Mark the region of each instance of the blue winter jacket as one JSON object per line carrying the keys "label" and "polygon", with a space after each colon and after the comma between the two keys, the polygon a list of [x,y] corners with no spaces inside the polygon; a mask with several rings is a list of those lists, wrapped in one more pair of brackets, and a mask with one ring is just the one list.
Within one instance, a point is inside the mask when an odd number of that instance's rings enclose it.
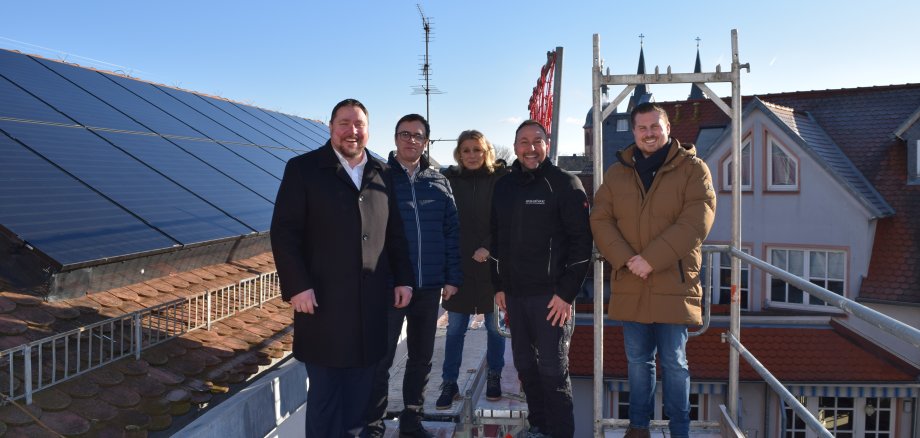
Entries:
{"label": "blue winter jacket", "polygon": [[414,271],[417,288],[441,288],[446,284],[458,287],[462,285],[462,274],[460,262],[459,237],[459,220],[455,201],[447,178],[436,170],[431,168],[427,159],[422,157],[414,182],[410,182],[409,175],[396,159],[395,151],[390,153],[389,164],[392,168],[393,181],[399,210],[402,218]]}

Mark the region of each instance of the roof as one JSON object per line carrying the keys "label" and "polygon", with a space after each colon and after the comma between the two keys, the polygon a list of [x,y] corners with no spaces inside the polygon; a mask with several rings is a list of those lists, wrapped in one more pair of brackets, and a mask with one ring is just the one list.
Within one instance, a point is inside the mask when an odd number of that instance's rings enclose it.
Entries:
{"label": "roof", "polygon": [[811,155],[843,188],[847,190],[868,209],[873,218],[889,217],[895,213],[893,209],[833,141],[810,114],[797,111],[791,108],[765,102],[755,97],[749,105],[761,108],[768,116],[772,116],[779,126],[784,127],[793,139],[798,142],[800,147]]}
{"label": "roof", "polygon": [[[907,185],[907,144],[893,134],[903,131],[920,112],[920,84],[907,84],[841,89],[802,91],[756,95],[757,99],[776,108],[782,107],[791,109],[792,117],[785,116],[784,125],[802,125],[795,132],[809,145],[812,152],[821,156],[821,162],[843,181],[843,186],[871,205],[882,217],[877,224],[868,275],[861,285],[858,300],[920,304],[920,204],[920,185]],[[690,142],[697,140],[701,129],[729,125],[729,117],[710,100],[688,100],[658,103],[669,113],[673,137]],[[746,108],[755,96],[745,96],[742,101]],[[896,214],[885,217],[889,208]],[[770,111],[775,115],[789,111]]]}
{"label": "roof", "polygon": [[[122,436],[129,430],[153,431],[164,430],[194,418],[205,408],[218,403],[248,379],[291,351],[292,317],[289,305],[276,296],[263,304],[214,323],[211,330],[202,329],[192,330],[143,351],[138,361],[132,355],[37,392],[28,410],[41,422],[62,435]],[[49,303],[30,295],[0,289],[0,349],[7,349],[110,318],[118,318],[136,311],[228,288],[259,275],[273,273],[275,268],[270,253],[244,260],[200,268],[79,298]],[[46,432],[14,404],[0,407],[0,431],[5,427],[9,436],[47,436]],[[86,368],[86,358],[78,359],[72,342],[69,351],[58,346],[58,356],[45,356],[42,365],[47,377],[53,362],[61,374],[66,359],[72,368],[79,362]],[[9,382],[13,382],[13,394],[23,393],[22,366],[10,377],[8,365],[4,365],[0,387],[4,393],[10,393]],[[103,334],[116,338],[117,324],[89,335],[98,342],[105,342]],[[214,307],[232,307],[241,304],[239,298],[228,294],[226,300],[215,302]],[[165,319],[159,331],[169,331]],[[180,313],[173,320],[188,319]],[[83,348],[92,348],[85,340]]]}
{"label": "roof", "polygon": [[[916,383],[920,371],[898,360],[875,351],[871,346],[864,346],[853,341],[848,332],[836,325],[791,327],[787,326],[742,326],[741,343],[781,382],[850,383]],[[687,345],[687,355],[692,380],[728,380],[729,345],[721,341],[721,336],[728,328],[713,326],[701,336],[690,338]],[[569,354],[570,372],[573,376],[593,376],[593,326],[579,325],[575,328]],[[627,369],[621,325],[607,325],[604,331],[604,374],[606,378],[627,379]],[[761,381],[760,376],[742,359],[739,376],[742,381]]]}

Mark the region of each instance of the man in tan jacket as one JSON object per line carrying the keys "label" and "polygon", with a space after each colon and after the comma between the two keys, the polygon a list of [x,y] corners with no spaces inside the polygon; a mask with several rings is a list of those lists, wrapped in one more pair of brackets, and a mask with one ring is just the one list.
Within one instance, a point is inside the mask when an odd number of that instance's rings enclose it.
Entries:
{"label": "man in tan jacket", "polygon": [[704,161],[698,158],[693,145],[681,145],[678,140],[670,138],[670,125],[666,112],[658,105],[647,103],[636,106],[631,115],[635,143],[617,153],[618,161],[608,169],[596,194],[590,220],[596,246],[612,267],[611,284],[612,297],[608,309],[610,319],[622,320],[628,366],[630,423],[626,438],[648,437],[650,420],[653,415],[656,376],[655,355],[657,350],[662,370],[664,413],[668,416],[671,437],[681,438],[689,435],[689,372],[686,357],[687,325],[701,325],[701,304],[702,292],[700,284],[701,246],[713,224],[716,202],[710,172]]}

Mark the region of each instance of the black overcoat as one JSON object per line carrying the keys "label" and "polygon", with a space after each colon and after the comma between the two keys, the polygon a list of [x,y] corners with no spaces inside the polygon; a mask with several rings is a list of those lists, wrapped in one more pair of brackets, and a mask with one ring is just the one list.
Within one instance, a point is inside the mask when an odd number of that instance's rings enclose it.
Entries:
{"label": "black overcoat", "polygon": [[387,310],[394,302],[393,284],[413,286],[413,274],[402,224],[392,190],[390,170],[383,162],[369,156],[364,171],[360,190],[353,184],[329,142],[322,147],[289,160],[277,195],[271,227],[271,242],[284,300],[288,301],[297,293],[313,288],[318,305],[314,314],[294,312],[294,355],[298,360],[327,367],[362,367],[372,365],[384,356],[387,344]]}

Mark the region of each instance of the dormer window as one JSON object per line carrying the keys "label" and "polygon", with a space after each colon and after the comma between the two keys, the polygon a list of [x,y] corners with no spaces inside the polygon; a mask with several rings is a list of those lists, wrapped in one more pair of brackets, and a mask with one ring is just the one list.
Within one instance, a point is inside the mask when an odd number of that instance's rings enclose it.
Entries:
{"label": "dormer window", "polygon": [[916,139],[913,150],[913,168],[911,174],[911,182],[916,184],[920,184],[920,139]]}
{"label": "dormer window", "polygon": [[797,158],[784,146],[771,136],[769,136],[767,144],[767,189],[771,191],[793,191],[798,190],[799,176],[799,164]]}
{"label": "dormer window", "polygon": [[[742,168],[741,189],[744,191],[750,191],[752,187],[752,177],[751,142],[752,141],[748,140],[743,144],[741,153],[742,159]],[[732,188],[733,176],[732,174],[733,168],[731,156],[730,153],[727,158],[722,161],[722,189],[729,192]]]}

